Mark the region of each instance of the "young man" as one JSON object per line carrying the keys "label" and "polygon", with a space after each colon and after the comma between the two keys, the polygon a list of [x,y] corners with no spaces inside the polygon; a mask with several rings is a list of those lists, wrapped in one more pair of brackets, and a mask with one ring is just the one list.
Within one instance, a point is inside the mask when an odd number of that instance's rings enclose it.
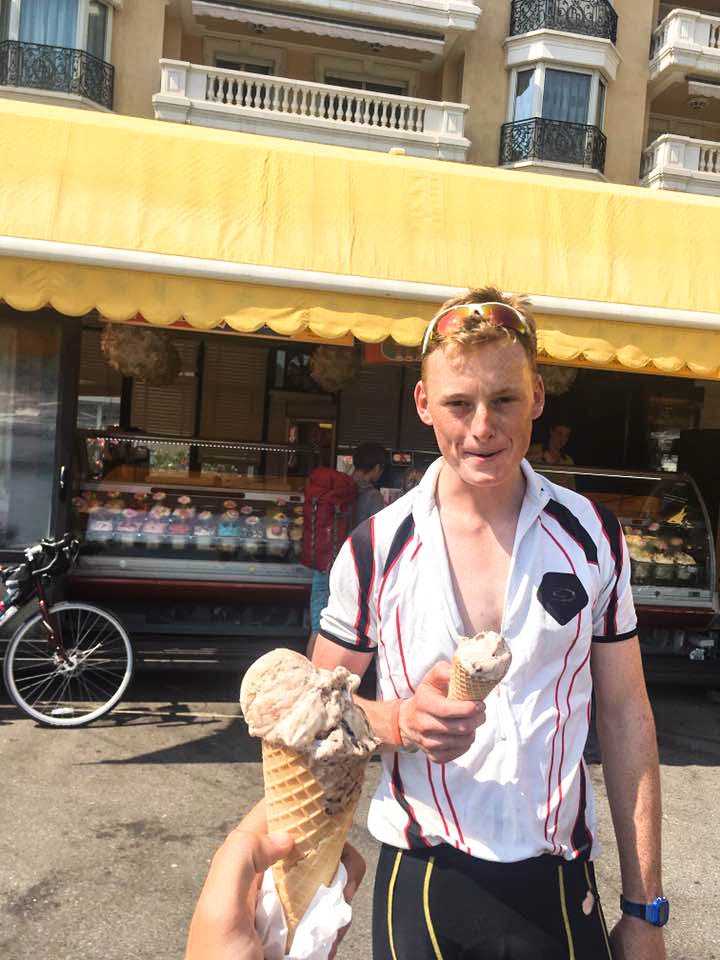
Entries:
{"label": "young man", "polygon": [[[430,325],[423,345],[422,378],[414,390],[419,417],[434,430],[442,457],[427,472],[419,486],[356,529],[342,549],[331,573],[331,593],[313,658],[319,666],[345,665],[361,676],[376,656],[378,700],[362,702],[376,735],[387,745],[381,783],[370,808],[369,829],[382,844],[374,893],[373,948],[374,960],[431,960],[472,957],[481,960],[600,960],[664,960],[663,931],[633,912],[662,923],[667,910],[660,877],[660,790],[654,726],[643,678],[630,585],[630,565],[619,522],[611,513],[537,475],[525,460],[533,420],[543,411],[544,389],[536,370],[535,327],[525,304],[488,287],[446,304]],[[600,908],[592,864],[597,848],[592,784],[582,759],[593,687],[596,695],[605,777],[619,851],[626,912],[609,935]],[[513,653],[509,674],[483,705],[447,699],[449,664],[459,637],[486,629],[502,633]]]}

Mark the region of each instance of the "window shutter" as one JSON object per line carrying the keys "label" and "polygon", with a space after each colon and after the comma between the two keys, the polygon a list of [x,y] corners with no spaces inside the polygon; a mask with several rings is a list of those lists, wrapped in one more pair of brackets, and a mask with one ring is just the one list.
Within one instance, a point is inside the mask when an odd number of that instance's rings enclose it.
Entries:
{"label": "window shutter", "polygon": [[352,385],[340,393],[338,435],[338,444],[354,446],[364,442],[378,442],[389,450],[396,446],[398,432],[398,409],[402,379],[402,369],[400,365],[365,365]]}
{"label": "window shutter", "polygon": [[131,426],[138,428],[149,434],[165,434],[175,436],[192,437],[195,430],[195,417],[197,384],[196,369],[199,338],[173,338],[172,342],[181,357],[181,371],[174,383],[167,386],[151,386],[145,380],[137,379],[133,381],[131,416]]}
{"label": "window shutter", "polygon": [[203,437],[220,439],[256,441],[261,439],[263,426],[268,348],[254,346],[239,338],[215,336],[206,339],[200,433]]}

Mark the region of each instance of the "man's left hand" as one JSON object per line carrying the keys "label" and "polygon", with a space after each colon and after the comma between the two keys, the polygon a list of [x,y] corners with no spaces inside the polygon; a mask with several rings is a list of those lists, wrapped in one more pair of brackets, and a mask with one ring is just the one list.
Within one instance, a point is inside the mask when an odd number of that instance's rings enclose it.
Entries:
{"label": "man's left hand", "polygon": [[613,960],[666,960],[666,954],[663,929],[654,926],[643,920],[627,916],[623,916],[614,927],[610,935]]}

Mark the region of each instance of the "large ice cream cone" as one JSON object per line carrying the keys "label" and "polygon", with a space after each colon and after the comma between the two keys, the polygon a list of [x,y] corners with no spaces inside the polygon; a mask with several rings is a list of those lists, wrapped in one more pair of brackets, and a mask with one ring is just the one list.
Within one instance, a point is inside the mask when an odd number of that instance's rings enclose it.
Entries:
{"label": "large ice cream cone", "polygon": [[463,700],[484,701],[505,676],[510,666],[512,657],[508,646],[498,634],[490,632],[482,632],[471,638],[465,637],[460,638],[458,648],[452,660],[448,697],[452,699]]}
{"label": "large ice cream cone", "polygon": [[289,857],[273,865],[273,875],[288,927],[287,951],[289,951],[296,929],[320,886],[330,886],[338,868],[343,848],[350,830],[360,793],[344,807],[333,813],[328,813],[323,786],[312,771],[305,754],[283,747],[277,747],[263,741],[263,768],[268,829],[287,831],[295,838],[295,845]]}
{"label": "large ice cream cone", "polygon": [[289,858],[273,866],[273,875],[288,927],[287,953],[297,928],[320,886],[330,886],[335,875],[360,795],[369,757],[377,744],[369,729],[365,715],[351,697],[360,680],[341,666],[332,671],[315,668],[306,658],[292,651],[279,649],[265,655],[249,668],[241,687],[241,706],[251,734],[262,737],[266,808],[269,831],[286,830],[296,839]]}

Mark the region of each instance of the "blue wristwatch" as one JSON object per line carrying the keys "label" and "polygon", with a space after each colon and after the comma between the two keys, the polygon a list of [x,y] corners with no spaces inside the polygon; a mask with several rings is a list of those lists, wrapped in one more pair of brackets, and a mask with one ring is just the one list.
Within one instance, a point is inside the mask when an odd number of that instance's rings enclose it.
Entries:
{"label": "blue wristwatch", "polygon": [[631,902],[620,895],[620,908],[623,913],[636,918],[641,919],[657,927],[662,927],[668,922],[669,916],[669,901],[664,897],[658,897],[649,904]]}

